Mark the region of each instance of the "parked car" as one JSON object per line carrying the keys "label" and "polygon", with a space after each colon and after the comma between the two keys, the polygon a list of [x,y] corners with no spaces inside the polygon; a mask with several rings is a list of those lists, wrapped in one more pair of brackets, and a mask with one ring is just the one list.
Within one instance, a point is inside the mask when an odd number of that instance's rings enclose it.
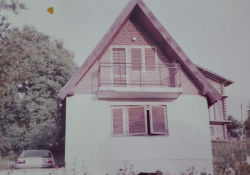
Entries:
{"label": "parked car", "polygon": [[18,169],[35,168],[54,168],[55,166],[55,162],[52,153],[48,150],[25,150],[27,151],[23,151],[21,155],[19,156],[15,165],[15,168]]}

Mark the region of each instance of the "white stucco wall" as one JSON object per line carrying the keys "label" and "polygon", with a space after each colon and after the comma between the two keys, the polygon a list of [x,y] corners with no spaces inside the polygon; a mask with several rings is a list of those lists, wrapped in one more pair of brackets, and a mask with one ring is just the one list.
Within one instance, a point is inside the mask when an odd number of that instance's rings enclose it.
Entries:
{"label": "white stucco wall", "polygon": [[[207,102],[204,97],[197,95],[181,95],[177,100],[167,100],[163,99],[155,100],[134,100],[130,99],[122,100],[98,100],[95,95],[76,95],[72,97],[67,97],[66,122],[66,153],[65,158],[66,164],[66,168],[72,168],[76,161],[79,169],[83,164],[88,167],[88,171],[92,174],[96,175],[101,174],[116,174],[117,170],[122,168],[125,160],[132,164],[135,170],[142,172],[153,172],[160,170],[166,173],[179,173],[193,166],[197,169],[200,170],[206,167],[208,172],[212,174],[212,157],[210,136],[209,119],[208,115]],[[115,137],[111,137],[111,121],[110,106],[113,105],[167,105],[167,109],[169,132],[169,136],[137,136]]]}

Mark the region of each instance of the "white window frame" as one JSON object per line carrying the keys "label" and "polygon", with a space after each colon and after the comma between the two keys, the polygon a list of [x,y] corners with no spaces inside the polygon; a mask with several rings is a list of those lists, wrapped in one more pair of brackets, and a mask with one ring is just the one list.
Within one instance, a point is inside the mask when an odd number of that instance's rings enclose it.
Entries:
{"label": "white window frame", "polygon": [[[112,106],[110,107],[111,113],[111,127],[112,125],[111,130],[111,135],[114,136],[126,136],[127,134],[127,125],[126,127],[127,123],[126,108],[125,106]],[[113,131],[114,127],[113,122],[113,109],[122,109],[123,111],[123,134],[114,134]]]}
{"label": "white window frame", "polygon": [[[153,134],[164,135],[168,135],[168,129],[167,114],[167,106],[165,105],[150,105],[150,111],[149,109],[150,116],[149,114],[150,120],[150,133]],[[160,107],[164,108],[164,115],[165,129],[165,133],[155,132],[153,130],[153,118],[152,111],[152,107]]]}

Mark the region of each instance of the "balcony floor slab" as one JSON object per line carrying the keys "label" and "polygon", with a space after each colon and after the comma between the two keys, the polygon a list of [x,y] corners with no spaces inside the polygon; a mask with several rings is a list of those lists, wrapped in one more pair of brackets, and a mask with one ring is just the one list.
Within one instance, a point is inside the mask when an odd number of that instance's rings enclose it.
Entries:
{"label": "balcony floor slab", "polygon": [[99,99],[100,98],[177,98],[182,94],[183,90],[183,88],[179,87],[100,87],[97,95]]}

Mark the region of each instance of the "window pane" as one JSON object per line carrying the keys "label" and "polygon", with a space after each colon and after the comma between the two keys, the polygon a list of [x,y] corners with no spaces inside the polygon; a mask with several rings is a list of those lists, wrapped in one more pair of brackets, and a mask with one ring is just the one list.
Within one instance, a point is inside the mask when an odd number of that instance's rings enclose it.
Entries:
{"label": "window pane", "polygon": [[28,151],[24,151],[20,156],[22,158],[36,157],[47,158],[51,158],[51,155],[49,151],[45,150],[26,150]]}
{"label": "window pane", "polygon": [[156,63],[154,62],[156,62],[155,55],[155,48],[145,48],[145,61],[146,71],[155,71],[156,67]]}
{"label": "window pane", "polygon": [[126,53],[125,48],[114,48],[113,51],[113,75],[126,75]]}
{"label": "window pane", "polygon": [[151,113],[151,123],[152,121],[151,127],[152,125],[151,130],[152,130],[151,133],[156,134],[166,134],[166,116],[165,107],[163,106],[152,106],[151,109],[152,110]]}
{"label": "window pane", "polygon": [[141,49],[139,48],[131,48],[131,67],[132,71],[141,71],[142,62],[141,59],[142,61]]}
{"label": "window pane", "polygon": [[123,110],[122,108],[120,109],[112,109],[113,111],[113,132],[114,136],[116,134],[121,134],[125,133],[122,131],[124,131],[123,126]]}
{"label": "window pane", "polygon": [[128,107],[129,126],[129,134],[134,135],[139,134],[143,134],[147,133],[145,112],[144,106],[140,106],[142,107]]}

